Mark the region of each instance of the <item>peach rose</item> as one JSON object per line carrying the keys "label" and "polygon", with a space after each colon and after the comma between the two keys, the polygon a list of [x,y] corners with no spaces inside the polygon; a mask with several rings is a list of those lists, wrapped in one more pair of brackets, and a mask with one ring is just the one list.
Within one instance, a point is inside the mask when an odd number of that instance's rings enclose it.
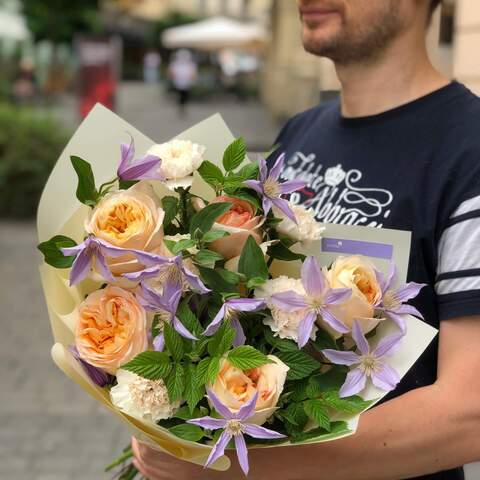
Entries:
{"label": "peach rose", "polygon": [[333,314],[350,328],[352,328],[354,320],[358,320],[364,333],[368,333],[379,323],[380,319],[374,318],[375,309],[375,305],[381,297],[381,288],[377,280],[374,265],[365,257],[358,255],[341,257],[336,260],[326,274],[329,283],[332,288],[348,288],[352,290],[352,295],[348,301],[343,304],[329,307]]}
{"label": "peach rose", "polygon": [[289,367],[276,357],[270,354],[268,358],[274,362],[257,368],[243,371],[231,365],[227,359],[222,359],[219,373],[215,382],[210,388],[214,393],[232,412],[237,412],[257,391],[259,395],[255,409],[255,413],[248,421],[255,424],[262,425],[274,412],[280,396],[283,390],[286,377]]}
{"label": "peach rose", "polygon": [[[249,236],[252,236],[259,245],[262,241],[261,228],[263,221],[262,216],[255,216],[255,210],[252,204],[247,201],[228,196],[219,196],[209,203],[231,202],[233,204],[229,211],[217,218],[212,230],[222,230],[227,231],[230,235],[212,242],[209,248],[223,256],[227,260],[239,256]],[[194,205],[198,210],[204,207],[198,201]]]}
{"label": "peach rose", "polygon": [[[142,250],[148,252],[159,253],[164,249],[163,238],[163,225],[164,211],[160,206],[151,186],[144,182],[140,182],[127,190],[116,192],[106,196],[95,208],[85,223],[86,232],[104,240],[113,245],[121,248]],[[119,276],[124,273],[138,271],[141,267],[135,257],[130,254],[117,258],[106,258],[113,276]]]}
{"label": "peach rose", "polygon": [[146,350],[148,346],[146,313],[133,294],[119,287],[113,286],[108,286],[90,294],[79,306],[77,310],[78,315],[75,334],[75,343],[81,357],[87,362],[113,375],[119,367],[132,359],[138,354]]}

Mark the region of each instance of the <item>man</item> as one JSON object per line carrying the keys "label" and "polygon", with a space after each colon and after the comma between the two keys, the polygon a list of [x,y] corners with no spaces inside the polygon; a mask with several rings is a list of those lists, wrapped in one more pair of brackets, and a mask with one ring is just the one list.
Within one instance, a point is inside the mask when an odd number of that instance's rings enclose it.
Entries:
{"label": "man", "polygon": [[[284,178],[300,177],[309,181],[306,189],[291,200],[311,205],[320,221],[410,230],[413,234],[408,280],[428,284],[415,303],[428,322],[440,330],[439,338],[427,351],[386,401],[363,415],[356,436],[326,444],[250,451],[251,478],[283,480],[390,480],[412,478],[435,480],[455,480],[464,478],[460,465],[480,459],[480,185],[480,100],[459,83],[451,82],[434,69],[427,56],[425,38],[430,16],[439,2],[430,0],[298,0],[305,49],[315,55],[329,57],[334,61],[342,87],[340,101],[321,105],[290,120],[279,135],[280,150],[288,154]],[[236,467],[225,474],[206,472],[158,457],[154,461],[145,449],[136,448],[138,458],[158,467],[162,475],[150,470],[151,480],[173,478],[242,478]]]}

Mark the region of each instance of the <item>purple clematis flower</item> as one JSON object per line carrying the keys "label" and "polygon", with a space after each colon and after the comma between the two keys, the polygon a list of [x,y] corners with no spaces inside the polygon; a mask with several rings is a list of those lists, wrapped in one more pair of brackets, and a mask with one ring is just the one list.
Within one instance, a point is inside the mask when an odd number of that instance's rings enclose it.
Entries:
{"label": "purple clematis flower", "polygon": [[125,143],[121,143],[121,161],[118,168],[117,173],[118,178],[123,181],[146,180],[164,180],[163,176],[158,171],[161,164],[161,160],[159,157],[152,155],[148,155],[140,159],[134,160],[135,150],[133,137],[131,137],[131,141],[129,145]]}
{"label": "purple clematis flower", "polygon": [[80,364],[88,376],[96,385],[100,387],[104,387],[107,385],[112,384],[115,379],[115,377],[105,372],[83,360],[80,355],[76,346],[71,345],[67,348],[72,355]]}
{"label": "purple clematis flower", "polygon": [[129,253],[138,254],[144,253],[136,250],[125,249],[114,246],[105,241],[93,236],[88,236],[82,243],[74,247],[64,248],[60,249],[64,256],[71,256],[76,255],[70,274],[70,285],[72,286],[77,284],[87,277],[94,263],[97,271],[105,280],[114,281],[114,278],[108,266],[106,259],[108,257],[117,258]]}
{"label": "purple clematis flower", "polygon": [[344,302],[351,296],[352,290],[347,288],[333,289],[329,288],[327,281],[315,258],[310,256],[306,258],[302,266],[301,275],[302,283],[307,295],[301,295],[292,291],[283,292],[272,295],[272,302],[281,309],[291,312],[306,309],[306,314],[299,326],[298,339],[299,348],[305,346],[309,339],[315,322],[319,316],[331,327],[335,330],[341,333],[348,333],[349,329],[346,325],[334,316],[328,308],[331,305],[336,305]]}
{"label": "purple clematis flower", "polygon": [[123,274],[125,278],[135,281],[142,281],[151,278],[163,279],[165,282],[170,281],[182,285],[185,280],[192,290],[202,294],[211,292],[203,283],[198,276],[194,274],[184,266],[181,255],[173,257],[165,257],[155,254],[145,252],[141,252],[138,256],[140,262],[141,262],[147,267],[141,271]]}
{"label": "purple clematis flower", "polygon": [[422,284],[411,282],[403,285],[396,289],[393,288],[396,274],[396,266],[392,262],[388,276],[386,277],[380,272],[376,270],[376,276],[381,288],[382,294],[381,298],[376,307],[379,311],[383,312],[397,324],[404,334],[406,330],[406,323],[404,317],[407,314],[416,316],[423,320],[422,314],[414,307],[404,303],[409,300],[415,298],[426,284]]}
{"label": "purple clematis flower", "polygon": [[262,196],[262,205],[265,217],[274,204],[278,208],[289,218],[294,222],[297,223],[295,215],[288,204],[287,200],[281,198],[282,195],[292,193],[304,187],[307,183],[299,180],[295,180],[279,183],[279,177],[283,169],[284,165],[285,154],[284,153],[279,156],[269,173],[265,159],[261,157],[259,158],[260,176],[260,180],[248,180],[244,182],[245,185],[254,190]]}
{"label": "purple clematis flower", "polygon": [[246,420],[253,415],[258,396],[258,392],[246,403],[241,407],[237,413],[232,413],[215,395],[212,391],[208,390],[208,397],[216,410],[223,418],[220,419],[207,416],[202,418],[187,420],[187,423],[199,426],[209,430],[223,429],[221,436],[213,448],[206,462],[204,468],[208,467],[224,454],[224,450],[232,438],[234,438],[237,455],[240,465],[245,475],[248,475],[249,468],[248,457],[248,451],[243,434],[246,434],[254,438],[265,439],[276,439],[285,438],[285,435],[276,432],[254,424],[247,423]]}
{"label": "purple clematis flower", "polygon": [[358,366],[349,372],[344,383],[341,388],[339,394],[341,398],[355,395],[365,388],[367,378],[371,378],[373,384],[377,387],[388,392],[394,389],[400,380],[398,373],[391,367],[382,361],[383,357],[393,354],[399,345],[404,335],[402,334],[391,335],[383,338],[379,341],[377,346],[372,352],[368,342],[362,331],[358,321],[354,321],[352,332],[352,336],[356,344],[360,354],[350,351],[339,351],[331,349],[322,350],[322,353],[332,362],[337,365]]}
{"label": "purple clematis flower", "polygon": [[226,300],[215,317],[202,334],[206,336],[211,336],[217,331],[224,319],[229,319],[231,322],[231,326],[235,329],[236,333],[234,341],[234,346],[236,347],[244,344],[246,340],[244,332],[238,317],[240,312],[253,312],[265,308],[266,305],[264,299],[237,298]]}
{"label": "purple clematis flower", "polygon": [[[181,336],[191,340],[198,340],[181,322],[176,315],[178,307],[182,294],[182,288],[181,284],[170,281],[166,281],[163,285],[162,293],[155,291],[142,281],[141,290],[138,296],[138,300],[146,310],[154,312],[166,312],[169,314],[172,326]],[[160,351],[164,349],[164,342],[163,333],[160,333],[153,341],[155,350]]]}

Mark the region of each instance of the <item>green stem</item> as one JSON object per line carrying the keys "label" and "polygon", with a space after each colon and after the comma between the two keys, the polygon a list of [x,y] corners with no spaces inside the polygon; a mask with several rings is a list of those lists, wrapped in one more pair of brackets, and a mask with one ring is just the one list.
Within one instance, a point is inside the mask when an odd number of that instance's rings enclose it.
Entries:
{"label": "green stem", "polygon": [[132,447],[128,447],[123,454],[106,467],[105,470],[107,472],[111,471],[114,468],[120,465],[126,461],[133,457],[133,452],[131,448]]}
{"label": "green stem", "polygon": [[103,190],[107,187],[109,187],[119,180],[118,177],[115,177],[112,181],[108,182],[106,182],[100,186],[99,190],[99,194],[100,198],[104,193]]}

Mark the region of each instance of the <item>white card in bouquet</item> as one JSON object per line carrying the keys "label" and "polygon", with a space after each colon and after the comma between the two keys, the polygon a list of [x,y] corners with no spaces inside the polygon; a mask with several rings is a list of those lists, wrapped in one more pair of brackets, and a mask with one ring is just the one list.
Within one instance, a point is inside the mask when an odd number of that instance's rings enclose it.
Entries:
{"label": "white card in bouquet", "polygon": [[[89,209],[79,204],[75,196],[77,179],[70,162],[70,155],[80,156],[91,163],[98,184],[112,179],[120,159],[120,143],[129,141],[129,134],[134,138],[136,150],[141,156],[155,143],[121,118],[98,103],[82,123],[65,148],[51,174],[40,201],[37,220],[39,241],[44,241],[58,234],[64,234],[80,241],[83,235],[83,222]],[[73,311],[79,300],[87,293],[85,287],[70,287],[68,283],[68,272],[57,270],[45,264],[40,267],[42,283],[56,344],[52,350],[53,359],[61,369],[92,396],[128,423],[138,436],[181,458],[195,463],[204,464],[211,447],[181,440],[165,429],[122,414],[114,409],[104,390],[94,385],[73,360],[66,347],[73,342]],[[410,245],[410,233],[390,230],[327,224],[323,240],[302,246],[302,252],[314,255],[325,265],[330,264],[338,255],[360,253],[368,255],[384,272],[391,259],[398,265],[400,282],[406,278]],[[206,146],[206,158],[220,166],[224,150],[235,138],[220,115],[215,114],[177,136]],[[390,358],[391,364],[401,376],[405,375],[434,338],[438,331],[414,317],[408,317],[408,329],[403,349]],[[336,418],[348,422],[348,430],[308,440],[308,443],[330,440],[354,433],[357,427],[359,415]],[[196,173],[191,191],[210,200],[214,192]],[[362,394],[363,398],[378,401],[386,394],[368,386]],[[214,464],[214,468],[225,471],[229,466],[229,458],[223,457]],[[392,324],[382,323],[377,332],[395,328]],[[159,143],[169,139],[154,139]],[[174,193],[164,188],[170,196]],[[289,262],[294,269],[299,267]]]}

